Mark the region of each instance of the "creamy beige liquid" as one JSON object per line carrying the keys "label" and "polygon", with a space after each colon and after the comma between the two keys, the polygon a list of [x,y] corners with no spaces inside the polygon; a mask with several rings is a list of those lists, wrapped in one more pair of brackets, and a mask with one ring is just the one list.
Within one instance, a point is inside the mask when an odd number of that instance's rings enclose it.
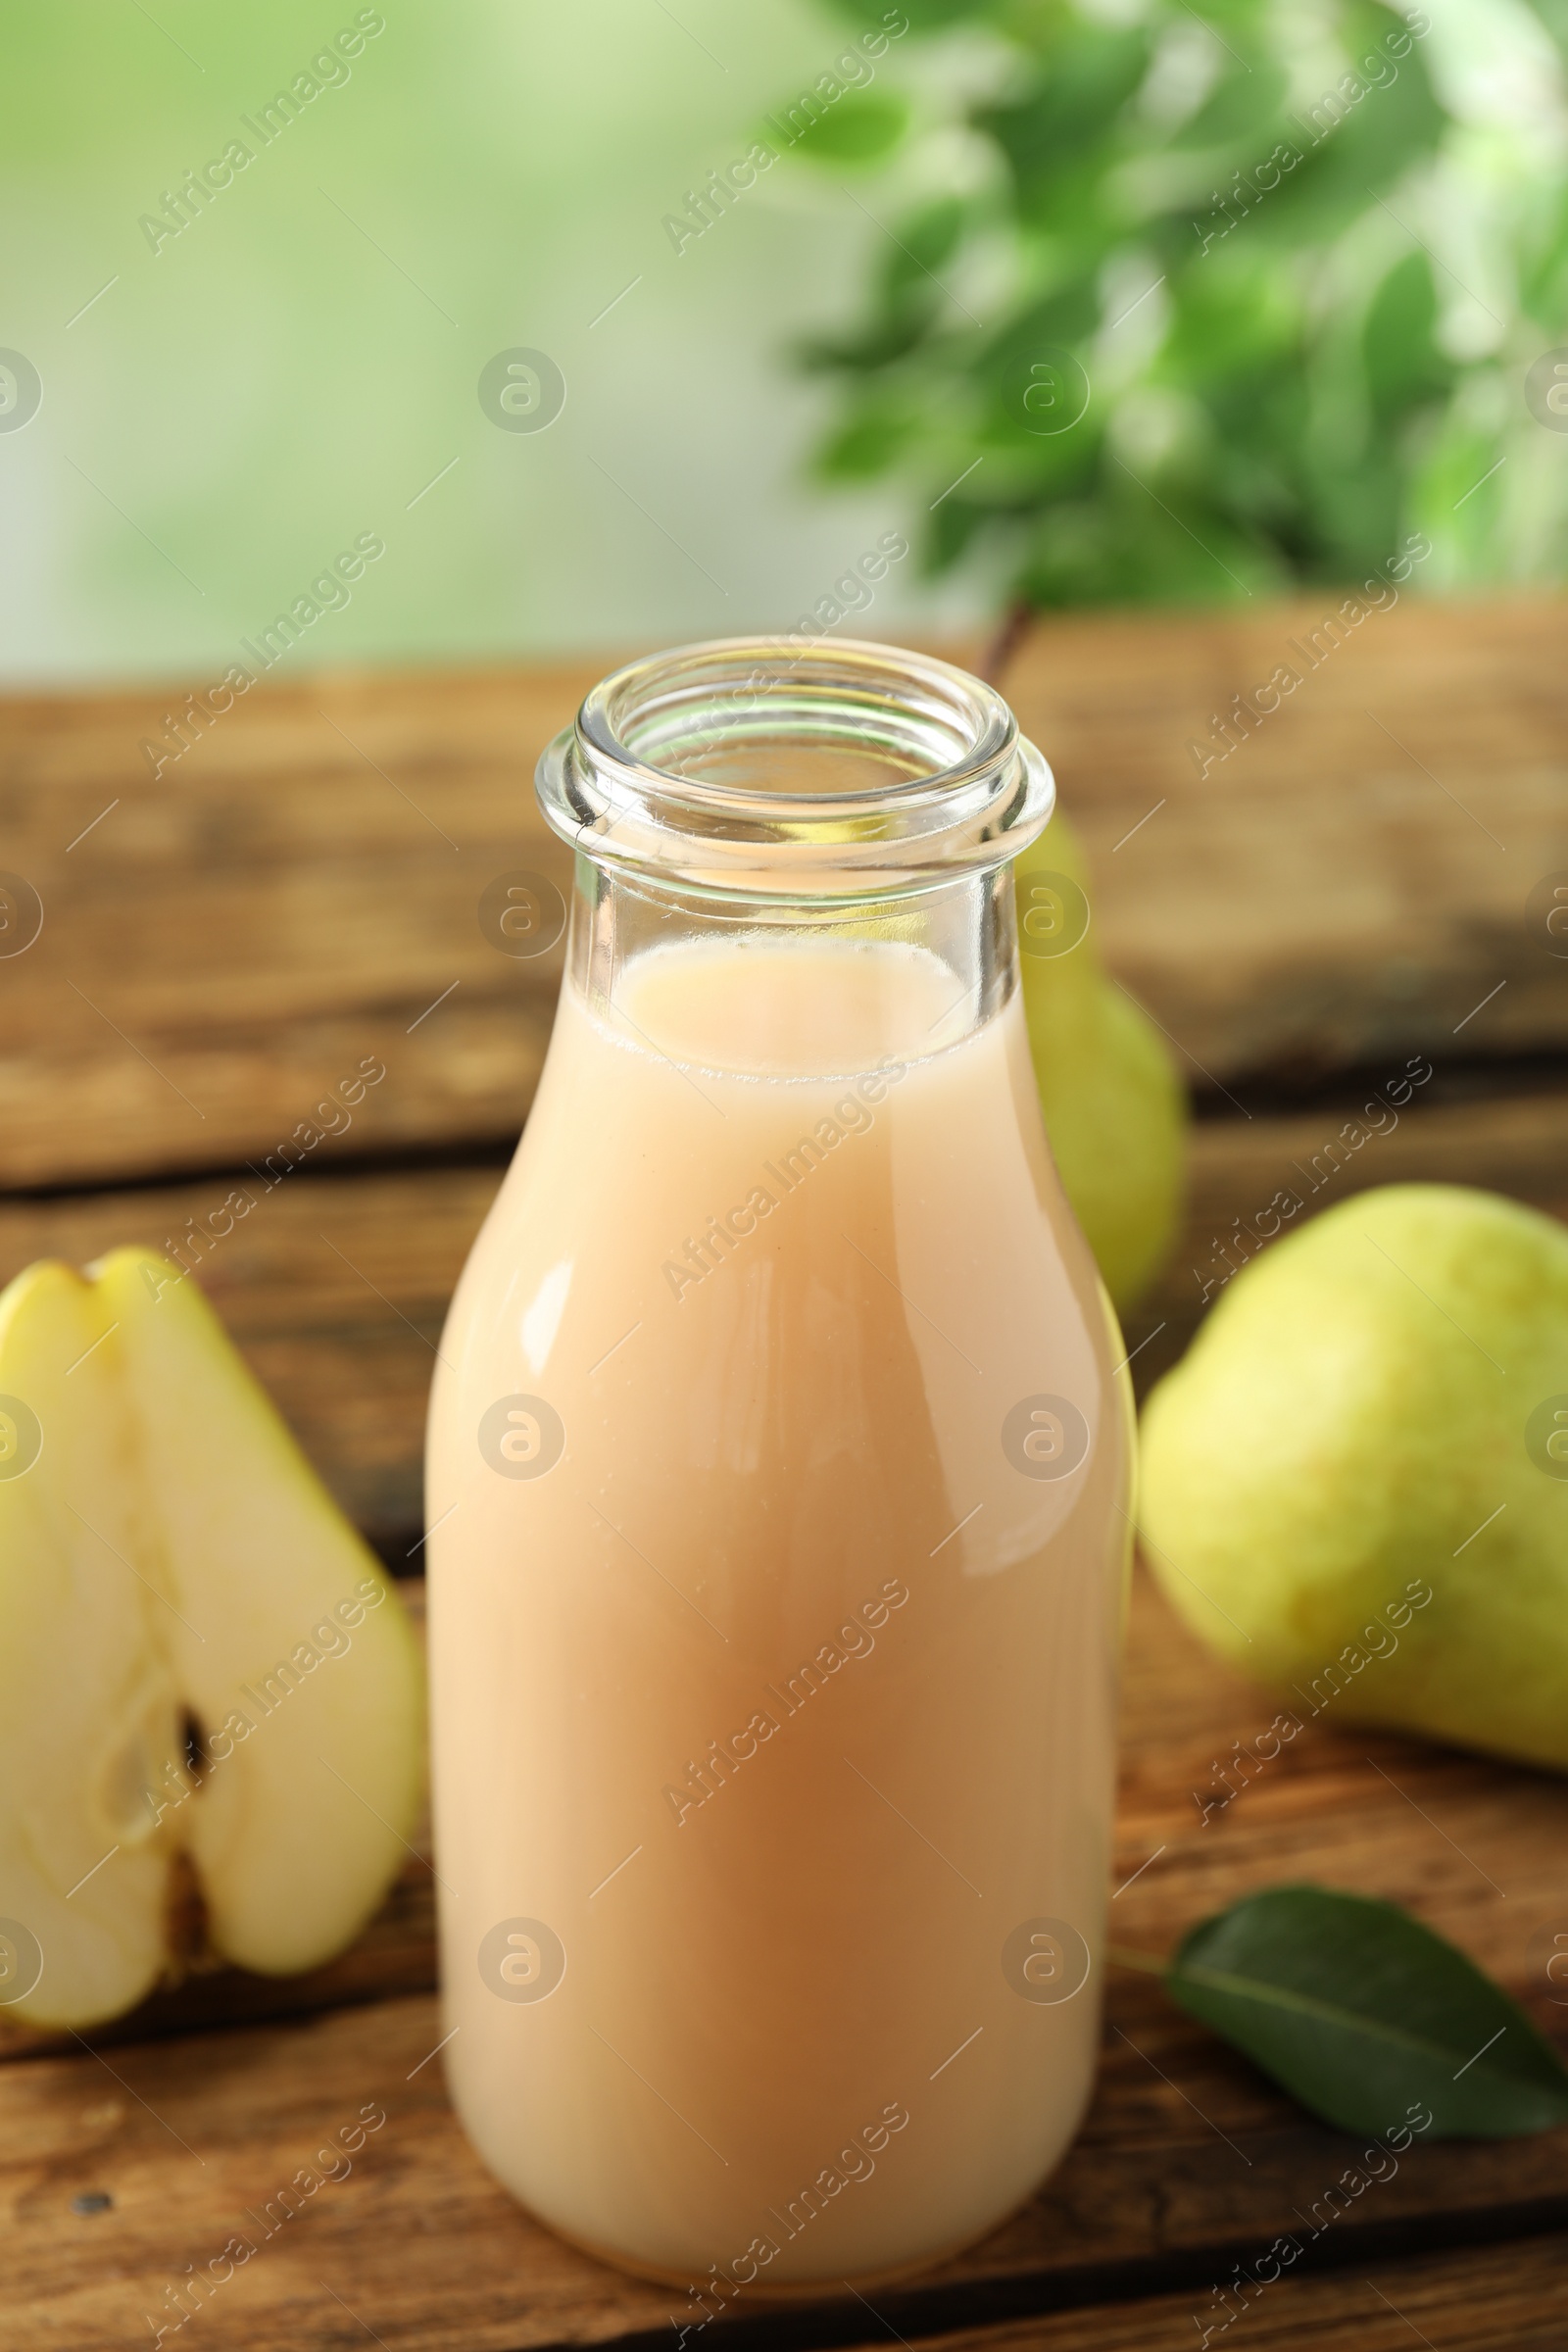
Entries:
{"label": "creamy beige liquid", "polygon": [[[620,972],[610,1010],[566,988],[528,1131],[457,1292],[437,1370],[428,1498],[437,1806],[450,2081],[466,2126],[491,2168],[539,2217],[614,2258],[707,2291],[695,2321],[755,2278],[760,2287],[875,2277],[978,2235],[1023,2198],[1062,2152],[1088,2097],[1097,2033],[1127,1485],[1126,1412],[1112,1326],[1045,1148],[1018,1003],[955,1044],[954,974],[918,949],[873,944],[661,949]],[[1045,1393],[1082,1411],[1089,1451],[1067,1476],[1022,1474],[1073,1443],[1048,1409],[1003,1446],[1008,1412]]]}

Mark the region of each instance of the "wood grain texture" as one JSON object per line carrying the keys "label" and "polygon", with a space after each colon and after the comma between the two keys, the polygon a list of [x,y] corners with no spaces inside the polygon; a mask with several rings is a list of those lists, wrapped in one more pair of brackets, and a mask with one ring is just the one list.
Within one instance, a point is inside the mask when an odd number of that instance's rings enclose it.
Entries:
{"label": "wood grain texture", "polygon": [[[420,1531],[422,1428],[430,1376],[450,1293],[502,1174],[499,1164],[370,1172],[346,1159],[265,1186],[241,1168],[237,1181],[256,1200],[224,1237],[189,1253],[209,1296],[349,1515],[402,1564]],[[1178,1358],[1200,1320],[1204,1282],[1220,1286],[1250,1231],[1278,1189],[1291,1187],[1303,1202],[1301,1218],[1370,1184],[1415,1180],[1481,1184],[1568,1219],[1568,1092],[1445,1101],[1435,1080],[1391,1129],[1333,1160],[1327,1152],[1363,1097],[1297,1116],[1200,1121],[1190,1134],[1188,1210],[1179,1244],[1156,1289],[1126,1320],[1126,1342],[1141,1390]],[[197,1227],[208,1233],[237,1179],[224,1174],[186,1185],[31,1200],[0,1198],[0,1284],[40,1254],[81,1263],[125,1241],[165,1249]]]}
{"label": "wood grain texture", "polygon": [[[0,957],[0,1185],[78,1184],[264,1161],[366,1057],[387,1070],[328,1151],[351,1159],[408,1144],[491,1147],[515,1138],[538,1073],[561,955],[516,961],[480,931],[477,902],[495,875],[527,867],[565,888],[568,859],[538,817],[530,780],[540,747],[568,718],[595,672],[584,667],[416,679],[322,678],[293,689],[258,687],[154,779],[142,745],[159,726],[164,698],[15,699],[0,705],[0,830],[8,865],[40,893],[44,928],[24,954]],[[1269,608],[1255,617],[1071,618],[1041,625],[1006,680],[1022,718],[1053,759],[1095,865],[1094,913],[1111,967],[1168,1029],[1196,1088],[1234,1087],[1263,1067],[1330,1071],[1418,1050],[1482,1056],[1568,1043],[1568,965],[1526,930],[1525,903],[1538,878],[1568,867],[1568,702],[1559,602],[1505,607],[1400,607],[1372,615],[1203,778],[1188,747],[1233,691],[1250,691],[1323,615],[1313,606]]]}
{"label": "wood grain texture", "polygon": [[[1526,900],[1540,877],[1568,867],[1568,677],[1561,657],[1565,606],[1557,599],[1477,607],[1406,600],[1366,619],[1312,667],[1310,634],[1336,607],[1329,596],[1243,616],[1076,616],[1040,623],[1004,682],[1022,722],[1047,751],[1095,860],[1097,916],[1111,965],[1179,1041],[1196,1086],[1288,1065],[1324,1072],[1422,1051],[1484,1055],[1561,1044],[1568,1033],[1568,969],[1525,924]],[[1303,672],[1301,684],[1200,778],[1192,743],[1218,751],[1208,721],[1286,662]],[[1501,981],[1503,991],[1454,1038],[1454,1027]]]}
{"label": "wood grain texture", "polygon": [[[269,1193],[240,1171],[257,1203],[224,1237],[188,1255],[208,1296],[351,1518],[405,1559],[422,1525],[422,1441],[429,1381],[452,1288],[500,1179],[499,1167],[458,1168],[415,1172],[291,1177]],[[204,1232],[235,1186],[228,1175],[181,1187],[0,1203],[0,1281],[42,1254],[81,1264],[118,1244],[177,1245],[194,1217]]]}
{"label": "wood grain texture", "polygon": [[1568,2331],[1568,2240],[1544,2238],[1481,2252],[1425,2252],[1417,2262],[1359,2262],[1344,2275],[1319,2276],[1293,2268],[1244,2304],[1215,2299],[1212,2286],[935,2337],[929,2352],[1201,2352],[1202,2325],[1214,2328],[1208,2342],[1238,2352],[1405,2352],[1423,2341],[1435,2352],[1558,2352]]}
{"label": "wood grain texture", "polygon": [[25,953],[0,961],[0,1089],[7,1102],[0,1181],[29,1185],[264,1162],[367,1057],[387,1070],[326,1151],[358,1156],[415,1143],[515,1139],[541,1062],[561,962],[559,948],[536,963],[500,952],[479,929],[477,903],[493,876],[526,867],[567,887],[570,858],[544,827],[531,790],[534,760],[593,680],[585,670],[409,682],[318,680],[288,692],[259,688],[154,781],[139,746],[164,706],[146,697],[9,704],[0,709],[0,820],[9,867],[30,881],[44,904],[43,931]]}
{"label": "wood grain texture", "polygon": [[[527,1107],[547,1037],[561,956],[514,959],[480,930],[478,897],[498,873],[568,874],[532,803],[532,761],[593,678],[566,668],[435,679],[330,679],[254,694],[154,780],[141,746],[165,706],[142,694],[0,704],[0,840],[45,904],[43,934],[0,978],[0,1282],[39,1253],[83,1261],[124,1240],[165,1248],[247,1205],[225,1234],[195,1246],[202,1283],[339,1499],[395,1562],[416,1568],[424,1401],[448,1298]],[[1126,1329],[1143,1387],[1177,1356],[1281,1190],[1310,1214],[1385,1181],[1475,1182],[1568,1217],[1568,1099],[1551,1066],[1568,1045],[1568,967],[1525,924],[1531,887],[1568,865],[1568,698],[1558,602],[1376,612],[1318,659],[1302,649],[1328,607],[1271,608],[1250,618],[1065,618],[1040,626],[1006,686],[1053,763],[1095,864],[1094,921],[1111,968],[1168,1030],[1209,1110],[1191,1136],[1186,1225],[1169,1270]],[[441,2092],[429,1869],[412,1861],[378,1920],[337,1963],[287,1984],[214,1970],[161,1996],[85,2048],[12,2031],[0,2036],[5,2352],[151,2340],[170,2288],[242,2230],[258,2250],[190,2324],[228,2352],[382,2342],[394,2352],[484,2352],[668,2333],[679,2297],[621,2278],[540,2230],[482,2174]],[[1117,1945],[1153,1955],[1248,1888],[1302,1877],[1402,1900],[1512,1987],[1561,2043],[1568,2020],[1544,1973],[1544,1937],[1568,1931],[1568,1783],[1353,1726],[1331,1703],[1267,1766],[1238,1763],[1279,1702],[1208,1657],[1140,1578],[1131,1622],[1111,1926]],[[722,2325],[739,2348],[941,2338],[967,2352],[1126,2352],[1200,2336],[1216,2285],[1308,2215],[1358,2149],[1311,2122],[1133,1970],[1113,1968],[1097,2101],[1068,2162],[991,2240],[918,2282],[800,2312],[749,2307]],[[1538,2140],[1416,2146],[1226,2332],[1260,2344],[1556,2346],[1568,2324],[1568,2184],[1556,2133]],[[287,2224],[264,2218],[280,2188],[366,2101],[386,2109],[346,2180],[321,2185]],[[1299,687],[1220,760],[1209,717],[1292,659]],[[1362,1101],[1415,1054],[1436,1073],[1385,1132],[1347,1140]],[[385,1070],[343,1114],[314,1111],[364,1064]],[[331,1121],[282,1178],[277,1148]]]}
{"label": "wood grain texture", "polygon": [[[1369,1187],[1416,1182],[1466,1185],[1494,1191],[1568,1222],[1568,1088],[1484,1095],[1473,1085],[1437,1076],[1396,1115],[1375,1085],[1404,1066],[1402,1059],[1373,1073],[1373,1085],[1298,1114],[1200,1120],[1188,1134],[1188,1192],[1182,1230],[1168,1262],[1149,1294],[1125,1318],[1125,1336],[1140,1396],[1185,1352],[1204,1312],[1243,1266],[1267,1246],[1270,1205],[1277,1202],[1275,1240]],[[1300,1205],[1288,1210],[1280,1196]]]}
{"label": "wood grain texture", "polygon": [[[466,2145],[440,2092],[437,2007],[393,1975],[397,1940],[428,1962],[427,1894],[400,1889],[397,1937],[368,1947],[393,1998],[306,2020],[120,2043],[0,2067],[0,2187],[10,2212],[16,2295],[6,2344],[87,2352],[134,2331],[171,2282],[245,2230],[259,2253],[214,2300],[226,2352],[350,2342],[322,2280],[395,2352],[476,2352],[662,2329],[686,2299],[623,2279],[538,2230],[490,2182]],[[1542,2201],[1568,2228],[1561,2135],[1495,2143],[1419,2143],[1331,2223],[1327,2195],[1363,2144],[1314,2124],[1134,1971],[1112,1970],[1100,2089],[1080,2139],[1053,2180],[986,2243],[921,2279],[877,2294],[876,2310],[906,2338],[954,2326],[967,2299],[989,2298],[991,2310],[1083,2308],[1084,2345],[1132,2343],[1100,2306],[1153,2296],[1155,2321],[1210,2312],[1209,2288],[1289,2230],[1302,2243],[1302,2278],[1443,2233],[1501,2237]],[[1497,1974],[1561,2041],[1568,2023],[1544,1978],[1540,1930],[1568,1924],[1561,1856],[1568,1838],[1568,1783],[1340,1724],[1328,1708],[1223,1812],[1202,1825],[1193,1792],[1213,1790],[1212,1767],[1270,1721],[1276,1703],[1208,1657],[1140,1578],[1130,1629],[1112,1925],[1119,1944],[1163,1954],[1194,1920],[1255,1886],[1302,1876],[1401,1899]],[[270,2244],[246,2226],[331,2132],[372,2098],[390,2118],[347,2180],[320,2189]],[[1293,2308],[1296,2282],[1276,2288],[1247,2328]],[[221,2017],[221,1979],[202,1987],[203,2025]],[[97,2191],[115,2200],[101,2215],[76,2215],[72,2197]],[[253,1980],[226,1979],[241,2016]],[[833,2340],[856,2341],[853,2306]]]}

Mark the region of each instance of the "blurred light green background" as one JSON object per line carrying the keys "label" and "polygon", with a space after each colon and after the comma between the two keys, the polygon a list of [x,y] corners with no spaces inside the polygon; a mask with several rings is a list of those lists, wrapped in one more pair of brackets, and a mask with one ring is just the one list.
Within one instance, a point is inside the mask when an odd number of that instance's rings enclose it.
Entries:
{"label": "blurred light green background", "polygon": [[[351,0],[7,0],[0,175],[8,258],[0,337],[39,370],[43,403],[24,428],[0,433],[5,677],[13,683],[160,674],[186,685],[214,676],[359,533],[379,533],[388,551],[290,652],[278,672],[359,661],[441,662],[620,648],[789,623],[884,530],[909,521],[891,487],[827,495],[807,486],[806,461],[829,398],[788,366],[789,340],[853,299],[878,229],[830,176],[783,167],[679,256],[661,223],[711,168],[744,150],[749,125],[843,46],[846,28],[808,0],[380,1],[385,26],[267,148],[241,126],[361,13]],[[565,409],[546,431],[503,432],[480,410],[476,384],[487,360],[515,345],[545,350],[566,377]],[[153,251],[139,219],[237,135],[260,152],[183,231]],[[919,590],[912,562],[895,568],[859,626],[880,634],[952,619],[961,605]]]}
{"label": "blurred light green background", "polygon": [[[965,97],[991,76],[998,38],[980,23],[952,45],[901,39],[877,74],[916,91],[917,133],[887,173],[786,157],[680,253],[662,224],[714,169],[745,151],[760,116],[828,69],[852,37],[854,13],[804,0],[387,0],[363,11],[350,0],[0,0],[8,71],[0,97],[0,190],[7,259],[0,336],[42,379],[38,413],[8,430],[0,376],[1,678],[12,684],[161,676],[181,687],[207,683],[367,532],[387,550],[284,656],[278,674],[351,662],[439,662],[627,650],[703,635],[786,628],[890,528],[920,545],[935,483],[973,471],[956,402],[929,400],[930,472],[813,484],[808,462],[842,415],[842,388],[794,365],[803,338],[859,318],[910,203],[985,179]],[[1559,65],[1537,11],[1559,0],[1430,0],[1422,55],[1459,126],[1446,163],[1400,190],[1398,220],[1369,194],[1363,276],[1401,252],[1431,251],[1445,345],[1467,368],[1438,441],[1426,431],[1417,508],[1436,549],[1425,589],[1561,575],[1567,439],[1533,422],[1516,380],[1542,346],[1540,322],[1513,319],[1511,242],[1558,242],[1568,125]],[[978,545],[938,587],[919,580],[917,553],[893,566],[854,628],[893,637],[973,624],[1006,596],[1007,563]],[[545,431],[503,431],[479,404],[485,364],[517,347],[546,352],[566,380],[565,407]],[[256,151],[247,167],[155,253],[141,221],[237,136]],[[357,56],[317,68],[322,86],[265,146],[257,115],[356,24],[368,29]],[[1278,0],[1286,46],[1318,39],[1338,0]],[[1084,15],[1109,24],[1137,14],[1137,0],[1096,0]],[[1111,419],[1131,432],[1153,413],[1141,393]],[[915,24],[955,13],[948,0],[909,0]],[[1223,66],[1226,40],[1191,25]],[[934,518],[959,530],[958,498]]]}

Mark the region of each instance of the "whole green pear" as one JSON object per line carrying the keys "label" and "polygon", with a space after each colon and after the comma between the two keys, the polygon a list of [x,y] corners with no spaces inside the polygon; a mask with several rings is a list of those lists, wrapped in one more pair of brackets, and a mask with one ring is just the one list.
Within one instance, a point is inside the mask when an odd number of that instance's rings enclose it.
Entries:
{"label": "whole green pear", "polygon": [[1049,1136],[1064,1187],[1116,1308],[1125,1311],[1147,1288],[1170,1250],[1180,1213],[1184,1175],[1185,1090],[1165,1042],[1143,1010],[1104,974],[1088,915],[1087,872],[1081,847],[1060,810],[1015,865],[1024,1002],[1031,1055]]}
{"label": "whole green pear", "polygon": [[1532,1763],[1568,1769],[1568,1230],[1544,1214],[1480,1191],[1433,1184],[1384,1187],[1348,1200],[1258,1255],[1224,1291],[1183,1361],[1154,1389],[1144,1411],[1140,1522],[1154,1574],[1179,1614],[1231,1663],[1329,1718],[1390,1724]]}

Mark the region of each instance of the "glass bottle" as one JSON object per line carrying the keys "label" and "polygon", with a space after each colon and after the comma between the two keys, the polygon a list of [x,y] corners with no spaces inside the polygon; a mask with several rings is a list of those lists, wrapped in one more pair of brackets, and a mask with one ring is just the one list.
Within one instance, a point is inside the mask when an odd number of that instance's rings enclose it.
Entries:
{"label": "glass bottle", "polygon": [[740,640],[658,655],[607,679],[539,763],[544,813],[577,853],[564,983],[535,1107],[451,1306],[432,1397],[427,1495],[435,1796],[449,2082],[483,2159],[539,2219],[605,2258],[686,2289],[694,2322],[739,2293],[883,2278],[930,2262],[999,2224],[1062,2156],[1092,2086],[1112,1797],[1115,1673],[1127,1550],[1131,1414],[1114,1318],[1050,1159],[1025,1042],[1009,862],[1049,818],[1052,775],[994,690],[939,661],[860,642],[808,652]]}

